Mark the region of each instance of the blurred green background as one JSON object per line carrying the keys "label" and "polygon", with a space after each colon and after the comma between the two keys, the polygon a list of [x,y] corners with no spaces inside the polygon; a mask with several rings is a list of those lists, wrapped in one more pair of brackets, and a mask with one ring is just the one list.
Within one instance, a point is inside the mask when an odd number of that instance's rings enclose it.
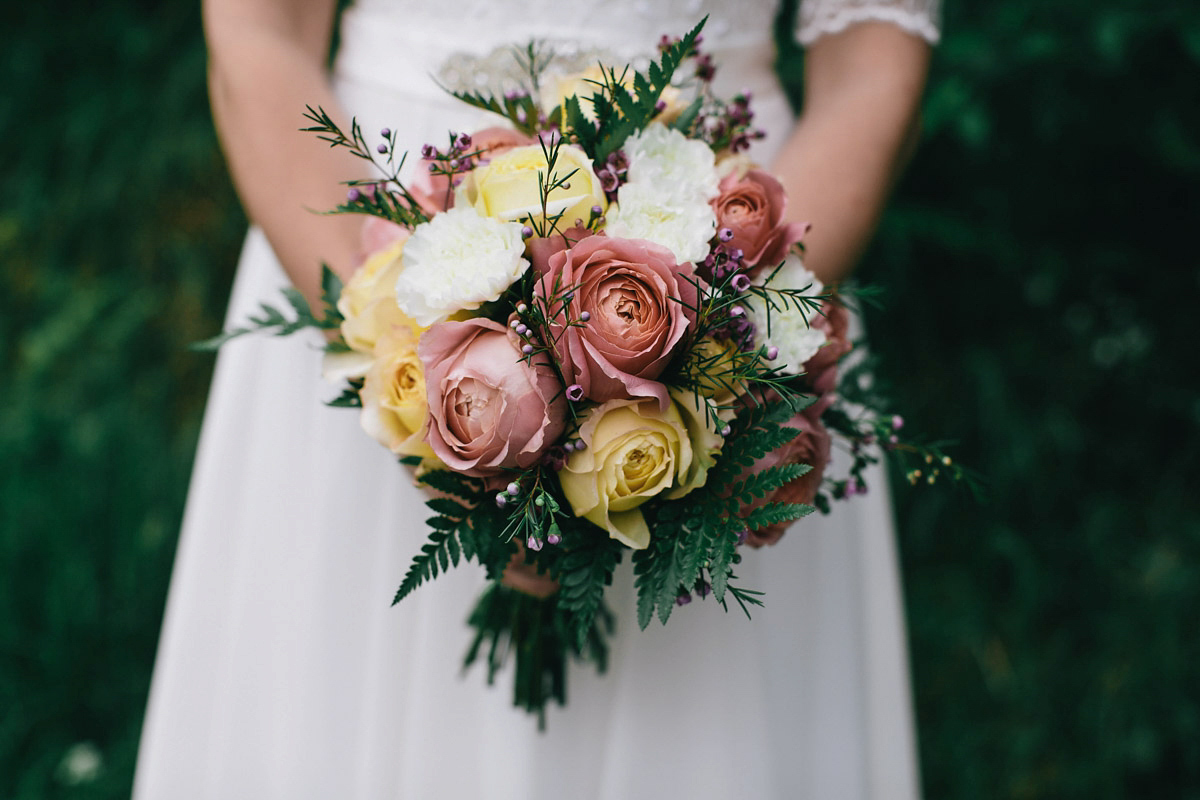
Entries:
{"label": "blurred green background", "polygon": [[[1200,798],[1200,704],[1196,613],[1200,608],[1199,398],[1195,346],[1200,263],[1189,237],[1200,219],[1200,6],[1113,0],[951,0],[926,102],[924,140],[861,273],[886,289],[888,307],[868,320],[899,408],[917,429],[947,433],[991,485],[986,505],[937,491],[899,492],[897,504],[925,788],[928,798]],[[204,89],[205,58],[196,3],[73,2],[6,4],[0,15],[0,389],[0,800],[127,797],[178,525],[212,361],[184,347],[218,329],[244,225],[213,138]]]}

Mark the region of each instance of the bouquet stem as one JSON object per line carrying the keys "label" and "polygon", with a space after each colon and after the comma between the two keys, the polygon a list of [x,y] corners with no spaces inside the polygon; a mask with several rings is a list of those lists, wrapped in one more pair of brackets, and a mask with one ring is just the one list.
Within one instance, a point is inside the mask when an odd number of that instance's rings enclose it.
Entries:
{"label": "bouquet stem", "polygon": [[468,668],[479,658],[481,650],[486,643],[487,681],[492,684],[498,671],[503,667],[510,651],[515,653],[513,700],[514,705],[538,716],[539,730],[545,730],[545,707],[551,700],[565,706],[567,685],[566,668],[568,654],[581,661],[594,663],[599,674],[606,672],[608,657],[607,637],[613,633],[614,617],[606,607],[600,607],[582,647],[576,647],[569,633],[568,613],[559,608],[556,596],[540,599],[495,582],[483,592],[467,620],[476,633],[464,660],[464,668]]}

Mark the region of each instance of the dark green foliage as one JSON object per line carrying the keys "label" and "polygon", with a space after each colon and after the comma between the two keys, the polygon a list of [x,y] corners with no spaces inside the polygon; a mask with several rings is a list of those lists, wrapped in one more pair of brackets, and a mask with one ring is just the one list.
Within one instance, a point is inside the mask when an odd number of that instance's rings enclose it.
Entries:
{"label": "dark green foliage", "polygon": [[603,594],[606,586],[611,585],[613,572],[621,558],[624,547],[589,522],[584,525],[573,525],[572,533],[564,538],[561,552],[568,552],[558,560],[551,574],[556,576],[560,586],[557,603],[562,612],[569,612],[569,639],[581,651],[592,631],[594,619],[603,606]]}

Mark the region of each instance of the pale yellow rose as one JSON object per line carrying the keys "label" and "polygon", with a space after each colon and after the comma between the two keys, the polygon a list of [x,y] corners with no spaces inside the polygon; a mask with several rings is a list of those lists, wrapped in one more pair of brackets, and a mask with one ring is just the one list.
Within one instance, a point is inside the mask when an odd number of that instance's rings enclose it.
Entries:
{"label": "pale yellow rose", "polygon": [[[605,94],[603,87],[606,83],[606,71],[594,64],[581,72],[544,78],[541,87],[541,101],[544,112],[548,115],[557,107],[562,106],[570,96],[578,97],[581,111],[589,121],[596,122],[596,116],[591,98],[596,94]],[[668,85],[660,95],[660,100],[666,106],[656,119],[665,124],[671,124],[688,105],[680,89]],[[620,83],[633,94],[633,70],[616,69],[617,77],[625,77]]]}
{"label": "pale yellow rose", "polygon": [[374,352],[376,343],[382,334],[395,328],[415,327],[415,323],[400,311],[395,301],[395,283],[403,267],[402,256],[405,242],[399,241],[371,255],[344,286],[336,307],[343,316],[341,332],[348,345],[353,351],[370,354]]}
{"label": "pale yellow rose", "polygon": [[[609,401],[591,409],[580,428],[578,436],[588,446],[571,454],[559,475],[560,485],[575,514],[607,530],[612,537],[635,549],[644,549],[650,542],[650,532],[640,506],[655,496],[678,497],[703,484],[706,474],[705,462],[712,444],[710,437],[698,429],[695,410],[683,409],[674,401],[661,413],[657,398],[645,398],[638,400],[621,399]],[[692,428],[700,438],[699,447],[693,447]]]}
{"label": "pale yellow rose", "polygon": [[565,184],[549,193],[546,216],[553,218],[562,211],[558,226],[559,231],[572,227],[578,218],[587,224],[593,207],[607,208],[607,201],[599,180],[592,169],[591,160],[580,147],[564,144],[559,147],[554,170],[551,176],[543,146],[539,144],[514,148],[472,171],[459,187],[457,202],[472,206],[481,215],[505,221],[528,222],[536,229],[544,225],[539,175],[545,183],[552,183],[559,179],[565,179]]}
{"label": "pale yellow rose", "polygon": [[[706,483],[708,471],[715,465],[717,456],[723,447],[724,439],[716,429],[713,416],[710,412],[710,400],[688,389],[670,388],[669,393],[685,425],[693,454],[690,467],[679,474],[676,487],[665,494],[672,499],[682,496]],[[722,417],[719,411],[718,420]]]}
{"label": "pale yellow rose", "polygon": [[361,424],[366,432],[394,453],[432,458],[432,452],[424,441],[427,416],[426,388],[423,366],[417,354],[418,333],[410,328],[399,328],[385,332],[377,343],[375,358],[365,376],[360,395],[362,401]]}

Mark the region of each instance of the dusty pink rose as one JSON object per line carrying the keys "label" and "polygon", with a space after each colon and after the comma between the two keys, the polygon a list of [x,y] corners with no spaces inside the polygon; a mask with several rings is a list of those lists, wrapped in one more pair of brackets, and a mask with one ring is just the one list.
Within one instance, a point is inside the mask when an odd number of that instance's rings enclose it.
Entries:
{"label": "dusty pink rose", "polygon": [[563,432],[566,408],[562,388],[548,363],[537,362],[532,366],[522,361],[514,334],[498,322],[480,318],[436,324],[422,335],[417,351],[424,367],[430,420],[427,442],[439,458],[452,470],[478,477],[492,476],[506,470],[530,468]]}
{"label": "dusty pink rose", "polygon": [[[485,128],[471,135],[471,144],[467,152],[479,151],[479,155],[475,156],[476,166],[487,163],[492,159],[514,148],[535,143],[536,139],[511,129],[496,126]],[[434,175],[429,173],[429,165],[435,163],[430,159],[423,159],[421,163],[423,175],[428,176],[427,186],[421,187],[420,193],[415,192],[422,206],[428,211],[441,211],[453,206],[453,194],[449,189],[449,177],[445,175]]]}
{"label": "dusty pink rose", "polygon": [[812,328],[826,332],[826,343],[804,365],[805,379],[809,387],[819,398],[813,408],[817,418],[833,401],[838,379],[838,365],[841,358],[854,348],[848,338],[849,313],[844,305],[835,300],[824,303],[823,314],[813,316],[811,320]]}
{"label": "dusty pink rose", "polygon": [[[697,295],[693,265],[678,265],[670,250],[647,241],[591,236],[549,257],[534,289],[537,299],[548,306],[551,340],[567,381],[581,386],[584,396],[596,402],[653,396],[664,411],[669,402],[666,386],[656,380],[684,344],[690,327],[694,326]],[[568,312],[560,298],[569,290],[575,293]],[[583,319],[583,325],[570,324]]]}
{"label": "dusty pink rose", "polygon": [[[801,431],[794,439],[780,448],[760,458],[747,470],[746,474],[754,473],[770,467],[793,463],[805,463],[813,468],[803,476],[779,488],[762,499],[742,508],[742,514],[770,502],[778,502],[811,504],[818,491],[831,454],[831,436],[819,421],[819,413],[814,410],[816,406],[811,406],[792,417],[786,425]],[[778,523],[749,533],[747,543],[754,547],[776,544],[791,523]]]}
{"label": "dusty pink rose", "polygon": [[742,174],[735,172],[725,177],[719,185],[720,194],[712,201],[719,228],[729,228],[734,234],[728,245],[742,250],[747,267],[775,267],[783,261],[789,248],[803,237],[807,227],[801,223],[782,223],[787,201],[786,195],[780,182],[772,176],[760,170],[750,170]]}

